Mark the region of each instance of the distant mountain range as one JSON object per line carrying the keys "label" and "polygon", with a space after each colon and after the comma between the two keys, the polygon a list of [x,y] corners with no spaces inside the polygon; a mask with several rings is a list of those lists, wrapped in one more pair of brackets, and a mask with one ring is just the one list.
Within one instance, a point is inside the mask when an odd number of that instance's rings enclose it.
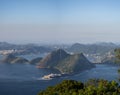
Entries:
{"label": "distant mountain range", "polygon": [[84,44],[77,43],[73,44],[70,48],[66,49],[70,52],[79,53],[83,52],[81,53],[92,54],[98,54],[98,53],[102,55],[102,54],[106,54],[105,53],[110,51],[114,51],[114,49],[120,47],[120,46],[112,43],[104,43],[90,44]]}
{"label": "distant mountain range", "polygon": [[12,44],[5,42],[0,42],[0,50],[15,50],[17,51],[18,49],[18,52],[13,52],[11,53],[20,54],[26,54],[35,53],[33,54],[40,53],[50,52],[52,51],[60,48],[64,49],[69,52],[78,53],[94,54],[98,53],[103,54],[107,52],[112,51],[116,48],[120,47],[120,45],[117,45],[113,43],[104,43],[88,44],[84,44],[76,43],[72,45],[41,45],[41,46],[34,44],[18,45]]}
{"label": "distant mountain range", "polygon": [[62,45],[64,44],[60,45],[40,45],[42,46],[34,44],[18,45],[8,43],[4,42],[0,42],[0,54],[7,55],[5,54],[21,55],[37,54],[40,54],[49,53],[60,48],[61,48],[70,53],[70,54],[83,53],[87,58],[88,59],[92,62],[95,63],[99,63],[103,60],[102,59],[108,56],[109,53],[111,56],[114,55],[114,49],[119,48],[120,48],[120,45],[119,45],[112,43],[102,43],[88,44],[84,44],[76,43],[72,45],[64,45],[66,44]]}
{"label": "distant mountain range", "polygon": [[[19,45],[12,44],[5,42],[0,42],[0,50],[1,52],[2,50],[4,55],[4,52],[8,52],[9,53],[7,50],[11,50],[13,52],[9,52],[16,55],[23,55],[28,54],[32,54],[43,53],[50,52],[54,49],[49,48],[45,46],[41,46],[33,44]],[[7,51],[3,51],[4,50],[5,50]]]}

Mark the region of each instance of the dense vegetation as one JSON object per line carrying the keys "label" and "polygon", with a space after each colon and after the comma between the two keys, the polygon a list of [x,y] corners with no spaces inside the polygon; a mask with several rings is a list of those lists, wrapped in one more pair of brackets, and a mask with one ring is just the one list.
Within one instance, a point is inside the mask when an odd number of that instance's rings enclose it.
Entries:
{"label": "dense vegetation", "polygon": [[[115,49],[116,62],[116,63],[120,64],[120,47],[119,49]],[[120,67],[118,70],[118,73],[120,73]],[[120,82],[120,77],[119,80]]]}
{"label": "dense vegetation", "polygon": [[49,87],[45,90],[40,92],[38,95],[120,95],[120,87],[117,82],[113,81],[101,80],[96,79],[92,79],[88,81],[89,82],[84,83],[73,80],[65,80],[61,82],[62,83],[56,85],[52,87]]}
{"label": "dense vegetation", "polygon": [[120,49],[115,49],[115,55],[117,59],[117,60],[115,61],[120,62]]}
{"label": "dense vegetation", "polygon": [[78,72],[93,68],[94,67],[95,67],[93,63],[92,63],[81,53],[79,54],[69,55],[68,57],[60,61],[56,66],[57,69],[63,73],[71,73]]}

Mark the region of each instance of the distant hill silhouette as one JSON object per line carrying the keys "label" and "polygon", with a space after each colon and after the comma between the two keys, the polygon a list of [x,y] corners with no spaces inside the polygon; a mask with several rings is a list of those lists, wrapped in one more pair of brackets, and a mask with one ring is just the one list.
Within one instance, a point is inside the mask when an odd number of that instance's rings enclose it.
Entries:
{"label": "distant hill silhouette", "polygon": [[8,63],[12,64],[17,63],[26,63],[30,62],[26,59],[21,57],[17,57],[11,54],[7,55],[6,54],[5,58],[0,61],[3,63]]}
{"label": "distant hill silhouette", "polygon": [[106,43],[92,44],[84,44],[76,43],[74,44],[69,48],[68,47],[67,51],[75,53],[79,53],[83,52],[81,53],[92,54],[98,54],[96,53],[102,54],[106,54],[104,53],[111,51],[115,51],[113,50],[117,47],[120,47],[112,43]]}
{"label": "distant hill silhouette", "polygon": [[[13,52],[12,54],[16,55],[20,55],[33,54],[40,53],[44,53],[52,51],[52,49],[45,46],[41,46],[34,44],[26,44],[24,45],[12,44],[5,42],[0,42],[0,50],[16,50],[17,51],[18,49],[18,52]],[[20,50],[20,51],[19,52],[19,50]]]}

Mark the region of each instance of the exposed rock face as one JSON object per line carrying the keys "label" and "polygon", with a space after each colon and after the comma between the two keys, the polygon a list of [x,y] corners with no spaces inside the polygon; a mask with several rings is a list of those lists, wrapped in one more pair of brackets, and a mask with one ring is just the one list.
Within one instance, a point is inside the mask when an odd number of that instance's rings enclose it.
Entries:
{"label": "exposed rock face", "polygon": [[26,59],[21,57],[17,57],[11,54],[7,55],[5,57],[1,62],[4,63],[12,63],[10,64],[19,63],[26,63],[30,62]]}
{"label": "exposed rock face", "polygon": [[77,72],[89,69],[94,67],[94,64],[93,64],[87,60],[87,58],[81,53],[82,54],[77,54],[71,55],[67,53],[63,50],[61,49],[57,49],[59,50],[54,51],[46,56],[46,57],[41,60],[38,66],[40,67],[38,68],[53,68],[57,69],[62,73],[68,73]]}

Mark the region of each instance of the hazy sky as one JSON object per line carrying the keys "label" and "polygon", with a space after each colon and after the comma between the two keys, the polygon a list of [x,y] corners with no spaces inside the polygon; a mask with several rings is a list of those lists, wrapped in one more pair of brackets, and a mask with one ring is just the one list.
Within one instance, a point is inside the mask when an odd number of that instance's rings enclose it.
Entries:
{"label": "hazy sky", "polygon": [[120,42],[120,0],[0,0],[0,41],[5,41],[15,43],[45,43],[71,43],[78,42],[83,43],[106,42]]}

